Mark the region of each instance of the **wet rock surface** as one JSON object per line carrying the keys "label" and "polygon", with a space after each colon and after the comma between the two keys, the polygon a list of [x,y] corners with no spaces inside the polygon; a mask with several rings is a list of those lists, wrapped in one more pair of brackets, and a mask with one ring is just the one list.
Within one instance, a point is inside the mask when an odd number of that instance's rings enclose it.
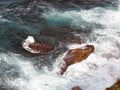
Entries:
{"label": "wet rock surface", "polygon": [[[45,35],[43,36],[48,37],[53,38],[53,39],[58,41],[64,44],[68,44],[72,43],[77,44],[75,43],[79,44],[84,43],[87,37],[89,37],[89,36],[92,32],[92,30],[77,29],[75,29],[69,26],[60,26],[56,27],[50,27],[43,29],[40,33],[40,35]],[[79,33],[79,36],[74,35],[77,34],[78,35]]]}
{"label": "wet rock surface", "polygon": [[71,89],[72,90],[83,90],[78,86],[76,86]]}
{"label": "wet rock surface", "polygon": [[120,80],[117,81],[117,82],[110,87],[108,88],[105,89],[107,90],[120,90]]}
{"label": "wet rock surface", "polygon": [[88,45],[84,46],[84,47],[71,50],[69,50],[67,54],[64,58],[65,65],[61,68],[61,72],[60,70],[61,75],[64,74],[64,73],[70,65],[80,62],[83,60],[85,60],[90,54],[94,52],[94,46],[92,45]]}
{"label": "wet rock surface", "polygon": [[83,40],[79,37],[66,37],[61,40],[61,41],[65,43],[71,44],[73,43],[76,44],[74,43],[78,44],[81,44],[85,41]]}
{"label": "wet rock surface", "polygon": [[28,48],[29,47],[34,51],[40,53],[46,53],[54,50],[54,47],[48,44],[42,43],[33,43],[29,44]]}

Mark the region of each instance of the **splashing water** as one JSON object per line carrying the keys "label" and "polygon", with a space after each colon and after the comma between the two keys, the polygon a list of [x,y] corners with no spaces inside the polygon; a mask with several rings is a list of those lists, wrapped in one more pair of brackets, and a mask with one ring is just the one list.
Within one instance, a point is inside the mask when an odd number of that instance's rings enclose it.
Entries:
{"label": "splashing water", "polygon": [[[7,65],[8,68],[12,66],[14,67],[10,69],[9,73],[13,76],[11,73],[14,72],[18,73],[18,77],[12,79],[8,77],[3,77],[4,80],[0,79],[0,85],[2,82],[3,86],[8,87],[7,89],[10,90],[9,87],[16,90],[65,90],[69,90],[74,86],[78,85],[79,86],[84,90],[105,90],[105,88],[111,86],[114,82],[115,84],[116,80],[120,78],[120,29],[120,8],[117,9],[119,10],[112,10],[98,7],[89,10],[73,11],[59,11],[55,10],[51,12],[43,13],[42,17],[48,21],[49,24],[52,20],[52,24],[56,25],[60,24],[69,24],[74,27],[79,28],[81,27],[85,29],[85,28],[92,29],[92,33],[91,33],[89,38],[87,38],[86,44],[93,44],[95,47],[95,52],[92,54],[85,60],[79,63],[70,66],[67,70],[63,76],[59,75],[56,73],[59,68],[59,64],[65,56],[66,52],[59,56],[53,64],[53,70],[49,71],[47,67],[44,67],[41,71],[37,70],[31,61],[26,59],[26,58],[20,56],[13,53],[4,53],[6,54],[1,53],[0,56],[0,66],[1,64],[2,65],[4,61],[8,66]],[[72,48],[77,48],[81,46],[79,45],[73,44],[75,45],[68,45],[69,49]],[[103,28],[96,28],[99,23]],[[1,66],[0,67],[0,71],[3,71],[2,70]],[[15,68],[16,70],[13,69]]]}

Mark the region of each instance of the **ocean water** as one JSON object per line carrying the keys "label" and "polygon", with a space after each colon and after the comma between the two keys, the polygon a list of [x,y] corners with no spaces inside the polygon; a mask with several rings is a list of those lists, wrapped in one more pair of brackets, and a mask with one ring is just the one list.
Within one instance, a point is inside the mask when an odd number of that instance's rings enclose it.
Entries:
{"label": "ocean water", "polygon": [[[110,7],[96,7],[85,10],[85,9],[71,9],[61,10],[57,8],[48,5],[44,3],[43,5],[35,2],[29,5],[27,8],[22,6],[23,4],[15,8],[11,8],[8,4],[11,2],[7,2],[7,6],[6,8],[6,3],[2,2],[3,8],[0,9],[0,67],[0,89],[11,90],[71,90],[72,87],[76,86],[80,86],[84,90],[104,90],[112,85],[116,80],[120,78],[120,8],[119,3],[117,7],[111,5]],[[70,66],[67,70],[62,76],[58,74],[60,67],[62,62],[63,64],[63,59],[66,54],[68,50],[80,47],[85,44],[90,44],[94,45],[95,49],[94,53],[93,53],[85,60],[79,63]],[[29,53],[23,49],[22,44],[23,40],[25,40],[28,36],[32,36],[38,41],[47,42],[51,44],[56,46],[56,50],[54,52],[43,55],[34,55]],[[56,30],[57,34],[62,37],[68,34],[69,30],[69,29],[73,29],[71,33],[75,36],[77,36],[86,40],[84,44],[81,45],[77,44],[66,44],[64,45],[56,40],[57,39],[50,36],[44,35],[42,33],[47,27],[48,31],[51,27]],[[68,31],[64,31],[64,28],[68,30]],[[14,7],[18,5],[16,3]],[[47,6],[50,9],[46,9]],[[67,28],[63,26],[71,27]],[[45,4],[45,8],[44,5]]]}

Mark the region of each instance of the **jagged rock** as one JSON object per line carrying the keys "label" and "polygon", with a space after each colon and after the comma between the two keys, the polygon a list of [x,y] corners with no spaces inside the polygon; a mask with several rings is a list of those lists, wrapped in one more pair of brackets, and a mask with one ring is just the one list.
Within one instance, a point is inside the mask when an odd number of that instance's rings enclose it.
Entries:
{"label": "jagged rock", "polygon": [[62,66],[60,73],[62,74],[60,75],[64,74],[64,73],[68,67],[69,66],[78,62],[82,62],[81,61],[86,59],[90,54],[94,52],[94,46],[92,45],[88,45],[84,46],[84,47],[71,50],[70,49],[64,59],[65,64],[63,68]]}
{"label": "jagged rock", "polygon": [[39,43],[35,42],[34,38],[32,36],[28,36],[28,37],[23,43],[23,48],[28,51],[32,53],[41,53],[39,54],[47,53],[54,50],[54,47],[48,44],[44,43]]}
{"label": "jagged rock", "polygon": [[120,90],[120,80],[118,80],[115,84],[108,88],[105,89],[107,90]]}
{"label": "jagged rock", "polygon": [[78,86],[76,86],[71,89],[72,90],[83,90]]}

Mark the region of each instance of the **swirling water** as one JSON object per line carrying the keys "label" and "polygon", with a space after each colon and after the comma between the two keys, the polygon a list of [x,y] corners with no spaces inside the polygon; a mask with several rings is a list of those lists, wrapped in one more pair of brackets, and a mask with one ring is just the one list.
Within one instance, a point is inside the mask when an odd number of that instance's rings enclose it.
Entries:
{"label": "swirling water", "polygon": [[[30,3],[27,8],[22,6],[25,3],[23,3],[18,7],[12,5],[8,5],[8,3],[15,2],[14,0],[13,1],[5,3],[2,2],[3,8],[0,9],[0,43],[1,41],[0,48],[0,88],[7,90],[70,90],[74,86],[78,85],[84,90],[105,90],[105,88],[111,86],[116,80],[120,78],[120,39],[120,9],[119,5],[114,9],[110,7],[95,7],[87,10],[81,9],[74,9],[60,10],[52,7],[46,4],[44,5],[34,2]],[[59,65],[61,62],[67,51],[66,46],[70,49],[79,47],[80,45],[75,44],[73,45],[63,45],[54,38],[49,37],[42,35],[42,31],[47,28],[55,27],[55,31],[57,26],[59,31],[64,25],[69,27],[76,31],[70,32],[77,36],[81,37],[86,40],[86,44],[93,44],[95,47],[95,52],[89,56],[86,60],[71,66],[67,69],[66,73],[62,76],[56,73],[59,69]],[[39,41],[48,42],[56,46],[57,48],[55,52],[46,55],[36,56],[30,54],[24,51],[21,44],[24,39],[29,35],[33,36]],[[62,36],[62,34],[58,33],[58,36]],[[46,9],[47,6],[50,9]],[[81,32],[85,34],[81,34]]]}

